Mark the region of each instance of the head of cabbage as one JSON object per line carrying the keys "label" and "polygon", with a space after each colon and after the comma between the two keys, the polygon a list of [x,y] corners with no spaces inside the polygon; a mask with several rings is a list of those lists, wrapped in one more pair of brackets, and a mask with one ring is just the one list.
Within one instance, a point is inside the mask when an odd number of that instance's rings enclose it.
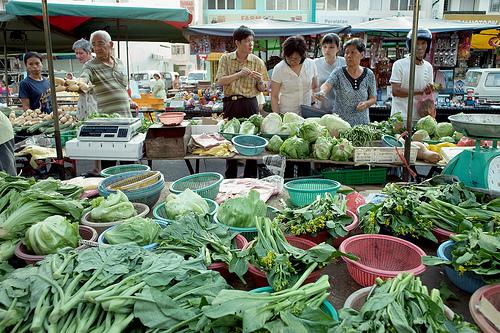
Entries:
{"label": "head of cabbage", "polygon": [[280,154],[283,156],[294,159],[304,159],[308,158],[310,154],[309,143],[303,139],[296,136],[292,136],[284,141],[280,148]]}
{"label": "head of cabbage", "polygon": [[165,202],[165,212],[168,218],[172,220],[189,213],[194,213],[198,215],[204,215],[209,213],[209,208],[208,204],[205,199],[198,194],[194,192],[190,189],[187,189],[177,195],[172,193],[167,196]]}
{"label": "head of cabbage", "polygon": [[435,134],[438,138],[449,137],[450,137],[453,135],[454,131],[454,129],[451,123],[446,122],[442,122],[437,124]]}
{"label": "head of cabbage", "polygon": [[417,141],[422,142],[428,140],[430,140],[430,137],[427,131],[425,130],[418,130],[413,134],[412,139],[413,141]]}
{"label": "head of cabbage", "polygon": [[126,195],[122,192],[118,190],[116,193],[111,193],[107,198],[101,197],[96,198],[91,201],[92,208],[90,212],[90,219],[94,222],[109,222],[120,221],[137,215],[134,205],[129,200]]}
{"label": "head of cabbage", "polygon": [[242,123],[241,124],[239,132],[239,134],[248,134],[252,135],[257,133],[255,125],[251,122],[247,120]]}
{"label": "head of cabbage", "polygon": [[56,253],[58,249],[66,247],[76,248],[78,245],[80,237],[78,223],[72,223],[65,217],[58,215],[48,217],[44,220],[33,225],[26,231],[24,243],[28,249],[38,255],[44,255]]}
{"label": "head of cabbage", "polygon": [[283,143],[283,141],[281,137],[277,135],[273,135],[269,141],[268,146],[267,144],[267,149],[271,152],[275,153],[279,153],[280,148]]}
{"label": "head of cabbage", "polygon": [[323,126],[316,122],[312,121],[305,121],[300,127],[299,132],[300,137],[310,143],[315,143],[319,136],[329,136],[329,133],[327,129]]}
{"label": "head of cabbage", "polygon": [[280,115],[276,113],[271,113],[265,117],[262,121],[261,128],[261,132],[267,134],[276,134],[280,132],[283,123]]}
{"label": "head of cabbage", "polygon": [[321,160],[327,160],[330,158],[333,145],[334,145],[334,139],[328,136],[320,136],[316,141],[316,142],[313,146],[313,155],[316,159]]}
{"label": "head of cabbage", "polygon": [[330,134],[331,137],[339,137],[339,136],[341,132],[351,128],[351,125],[335,114],[326,114],[321,117],[321,118],[319,122],[322,126],[325,126],[328,130]]}
{"label": "head of cabbage", "polygon": [[161,229],[160,225],[153,220],[148,218],[134,217],[124,221],[121,223],[105,231],[104,237],[107,243],[114,245],[128,243],[135,243],[140,246],[148,245],[157,242]]}
{"label": "head of cabbage", "polygon": [[349,140],[345,139],[339,139],[335,140],[332,149],[332,151],[330,159],[334,161],[348,161],[353,158],[354,148],[352,144]]}
{"label": "head of cabbage", "polygon": [[221,131],[224,133],[227,133],[238,134],[240,130],[240,122],[237,118],[233,118],[225,123],[223,126]]}
{"label": "head of cabbage", "polygon": [[428,134],[430,136],[434,134],[436,130],[437,124],[437,122],[432,116],[428,115],[418,120],[416,127],[417,131],[420,130],[425,130]]}
{"label": "head of cabbage", "polygon": [[303,121],[304,123],[304,118],[297,114],[292,112],[286,112],[283,116],[283,123],[296,123],[301,124]]}

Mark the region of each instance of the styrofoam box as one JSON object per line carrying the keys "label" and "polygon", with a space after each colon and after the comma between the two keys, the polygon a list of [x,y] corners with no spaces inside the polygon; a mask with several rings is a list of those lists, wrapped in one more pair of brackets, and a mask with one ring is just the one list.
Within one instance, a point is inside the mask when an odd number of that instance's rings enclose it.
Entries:
{"label": "styrofoam box", "polygon": [[[354,163],[381,163],[402,164],[401,159],[396,151],[397,148],[401,156],[404,156],[404,148],[386,147],[354,147]],[[410,155],[410,159],[409,163],[413,164],[416,160],[418,151],[418,147],[411,147]]]}
{"label": "styrofoam box", "polygon": [[210,118],[193,118],[193,120],[201,120],[203,124],[199,125],[191,125],[191,135],[210,134],[219,132],[221,127],[224,122],[223,120],[219,120],[216,124],[213,124],[214,120]]}

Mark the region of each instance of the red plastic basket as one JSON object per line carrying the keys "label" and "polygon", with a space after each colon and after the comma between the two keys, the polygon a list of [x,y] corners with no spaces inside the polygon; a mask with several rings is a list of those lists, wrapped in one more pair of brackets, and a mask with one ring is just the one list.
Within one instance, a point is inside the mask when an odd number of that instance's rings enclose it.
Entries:
{"label": "red plastic basket", "polygon": [[392,278],[403,272],[412,272],[415,276],[425,272],[426,266],[421,263],[421,257],[427,254],[417,246],[409,242],[399,238],[391,236],[374,234],[366,234],[353,236],[343,241],[340,246],[340,251],[352,253],[358,257],[358,261],[354,261],[342,256],[346,264],[351,277],[359,284],[366,287],[374,284],[377,277],[384,279]]}
{"label": "red plastic basket", "polygon": [[[232,273],[229,272],[227,264],[222,262],[216,262],[209,265],[208,269],[216,271],[220,273],[223,278],[227,280],[231,278],[232,274]],[[248,242],[246,238],[240,234],[239,234],[235,236],[234,240],[235,244],[238,249],[242,249],[245,248],[248,244]]]}
{"label": "red plastic basket", "polygon": [[[248,266],[248,273],[253,282],[256,287],[262,287],[270,285],[267,280],[266,273],[249,263]],[[293,246],[302,249],[306,250],[317,245],[313,242],[299,237],[291,236],[286,236],[287,241]],[[319,277],[323,274],[324,268],[314,270],[304,282],[304,284],[315,282]]]}
{"label": "red plastic basket", "polygon": [[484,297],[500,312],[500,284],[495,284],[482,287],[475,291],[471,297],[469,301],[469,309],[472,316],[475,322],[484,333],[497,333],[498,331],[483,315],[476,307],[479,303],[480,300]]}
{"label": "red plastic basket", "polygon": [[442,243],[448,240],[449,240],[450,236],[454,235],[456,234],[452,232],[447,230],[436,227],[431,230],[431,231],[438,241],[438,243]]}
{"label": "red plastic basket", "polygon": [[[357,215],[351,211],[347,210],[349,211],[345,212],[353,218],[353,222],[350,224],[346,226],[346,228],[349,232],[347,236],[343,237],[334,238],[332,243],[334,247],[339,247],[343,240],[344,240],[349,237],[349,233],[355,229],[358,225],[359,224]],[[330,235],[329,235],[328,231],[324,230],[319,232],[318,232],[316,236],[305,234],[298,236],[299,237],[304,239],[309,240],[317,244],[319,244],[327,241]]]}

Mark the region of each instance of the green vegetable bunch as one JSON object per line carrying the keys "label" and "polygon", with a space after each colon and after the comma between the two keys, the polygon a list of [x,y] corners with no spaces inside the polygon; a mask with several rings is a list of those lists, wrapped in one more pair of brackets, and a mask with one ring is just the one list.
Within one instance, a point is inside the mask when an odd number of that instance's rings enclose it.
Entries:
{"label": "green vegetable bunch", "polygon": [[345,308],[340,311],[340,320],[329,333],[374,333],[378,332],[409,333],[426,333],[430,332],[441,333],[456,332],[465,333],[480,332],[475,326],[464,321],[456,313],[453,318],[447,318],[439,291],[435,288],[429,293],[427,287],[422,284],[421,280],[410,273],[400,273],[396,278],[383,281],[379,278],[376,279],[376,284],[371,290],[366,301],[359,310]]}
{"label": "green vegetable bunch", "polygon": [[133,217],[123,221],[119,224],[105,232],[104,237],[107,242],[112,245],[130,243],[134,243],[141,246],[152,244],[157,242],[161,229],[160,225],[150,218]]}
{"label": "green vegetable bunch", "polygon": [[121,221],[126,219],[138,215],[133,205],[129,200],[127,196],[122,192],[118,190],[116,193],[111,193],[107,198],[101,197],[96,198],[91,201],[92,208],[90,211],[90,217],[93,222],[108,222]]}
{"label": "green vegetable bunch", "polygon": [[433,256],[425,256],[422,260],[425,265],[439,265],[443,264],[450,265],[460,274],[467,272],[472,272],[478,275],[487,283],[491,284],[500,283],[500,258],[498,254],[500,251],[500,231],[489,232],[485,232],[478,228],[474,228],[466,233],[454,235],[450,237],[455,242],[451,253],[452,261]]}
{"label": "green vegetable bunch", "polygon": [[217,217],[220,223],[224,224],[231,227],[247,228],[251,227],[255,227],[255,217],[265,217],[267,214],[267,205],[260,198],[260,194],[254,190],[250,190],[247,196],[241,197],[237,197],[226,200],[219,208],[217,212]]}
{"label": "green vegetable bunch", "polygon": [[200,215],[204,215],[209,213],[209,206],[205,199],[198,194],[194,192],[189,188],[177,195],[173,193],[169,194],[165,200],[165,208],[166,214],[169,219],[174,220],[178,217],[185,215],[191,212]]}
{"label": "green vegetable bunch", "polygon": [[375,126],[369,125],[356,125],[350,129],[344,130],[341,134],[341,138],[344,138],[350,141],[355,147],[359,147],[370,146],[371,141],[380,140],[384,133]]}
{"label": "green vegetable bunch", "polygon": [[56,250],[66,247],[76,248],[80,239],[78,223],[72,223],[65,217],[59,215],[55,215],[46,218],[46,219],[31,226],[26,232],[24,243],[28,249],[38,255],[45,255],[58,252]]}
{"label": "green vegetable bunch", "polygon": [[318,196],[310,205],[297,209],[291,208],[285,205],[285,209],[278,213],[274,220],[282,226],[285,232],[298,236],[305,234],[314,235],[321,231],[326,230],[334,238],[346,236],[348,232],[346,226],[353,222],[352,217],[346,214],[347,209],[345,195],[339,193],[333,197],[329,192],[322,196]]}
{"label": "green vegetable bunch", "polygon": [[[325,266],[340,256],[345,254],[337,250],[330,245],[325,243],[319,244],[307,250],[300,249],[292,245],[288,242],[278,224],[267,218],[255,217],[258,234],[255,240],[250,243],[249,247],[239,252],[230,264],[230,271],[234,272],[241,276],[246,273],[249,262],[266,272],[267,278],[270,285],[274,290],[279,291],[288,288],[296,283],[302,274],[309,269],[312,270],[317,267],[321,267]],[[354,260],[358,258],[352,256],[348,256]]]}

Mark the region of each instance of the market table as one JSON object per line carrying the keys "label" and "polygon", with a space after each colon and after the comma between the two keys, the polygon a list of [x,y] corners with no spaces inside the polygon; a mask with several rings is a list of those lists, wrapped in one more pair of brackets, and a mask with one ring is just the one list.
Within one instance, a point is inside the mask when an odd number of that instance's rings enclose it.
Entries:
{"label": "market table", "polygon": [[[324,268],[330,279],[331,289],[330,300],[337,311],[341,309],[345,301],[350,294],[363,287],[355,282],[351,277],[344,261],[340,259]],[[453,311],[463,316],[468,322],[473,322],[468,307],[470,295],[454,286],[444,275],[441,268],[437,266],[430,266],[420,276],[423,282],[429,289],[434,288],[439,288],[442,283],[445,283],[450,290],[456,295],[457,299],[446,303]],[[426,240],[419,240],[414,243],[417,245],[429,255],[436,255],[438,245]],[[351,187],[364,196],[380,192],[381,186],[365,185]],[[270,198],[268,204],[279,209],[283,207],[280,202],[281,198],[286,201],[289,195],[285,191],[278,195]],[[234,280],[228,281],[235,287],[249,290],[253,288],[252,284],[244,285],[236,277]],[[164,200],[169,193],[170,182],[166,182],[158,203],[165,201]]]}

